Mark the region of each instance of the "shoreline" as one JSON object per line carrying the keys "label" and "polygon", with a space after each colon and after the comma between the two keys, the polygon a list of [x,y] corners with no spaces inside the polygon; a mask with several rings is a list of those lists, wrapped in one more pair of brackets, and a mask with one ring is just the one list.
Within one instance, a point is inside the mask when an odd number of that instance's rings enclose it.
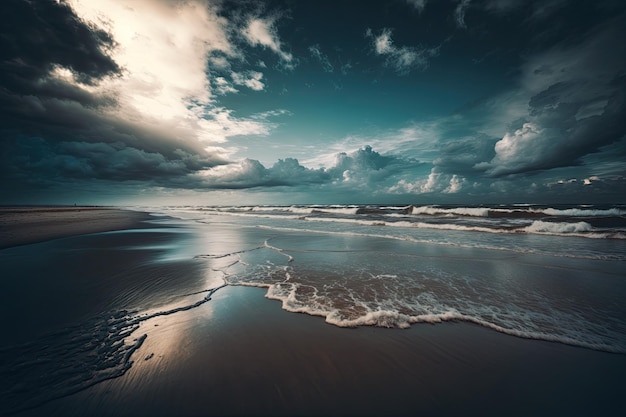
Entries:
{"label": "shoreline", "polygon": [[42,242],[55,239],[86,234],[146,227],[142,222],[151,218],[148,213],[103,206],[2,206],[0,210],[0,249]]}

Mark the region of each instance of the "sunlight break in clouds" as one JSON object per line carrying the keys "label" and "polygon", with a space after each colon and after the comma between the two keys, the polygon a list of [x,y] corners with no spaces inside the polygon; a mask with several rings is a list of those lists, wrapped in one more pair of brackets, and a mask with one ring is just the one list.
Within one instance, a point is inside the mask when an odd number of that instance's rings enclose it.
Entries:
{"label": "sunlight break in clouds", "polygon": [[[112,110],[118,118],[141,124],[167,129],[180,139],[200,141],[206,145],[225,142],[228,137],[245,134],[267,134],[270,125],[261,118],[237,119],[229,109],[214,106],[213,95],[236,91],[223,78],[214,80],[216,91],[212,91],[209,80],[211,68],[207,65],[208,59],[214,52],[231,59],[239,59],[241,52],[228,40],[228,21],[218,15],[216,8],[204,1],[175,2],[147,0],[118,1],[108,0],[72,0],[72,6],[81,17],[111,34],[117,44],[109,53],[122,69],[122,75],[104,80],[92,89],[115,95],[118,107]],[[263,89],[262,73],[252,72],[233,75],[234,82],[258,91]]]}
{"label": "sunlight break in clouds", "polygon": [[72,5],[79,15],[111,33],[117,45],[111,52],[112,57],[124,70],[121,77],[109,81],[109,87],[114,88],[123,95],[124,104],[152,117],[173,119],[189,116],[188,101],[193,100],[205,104],[210,100],[211,94],[206,75],[207,54],[215,50],[231,56],[234,52],[225,34],[227,22],[201,2],[187,2],[174,5],[168,2],[143,0],[125,1],[97,0],[73,0]]}

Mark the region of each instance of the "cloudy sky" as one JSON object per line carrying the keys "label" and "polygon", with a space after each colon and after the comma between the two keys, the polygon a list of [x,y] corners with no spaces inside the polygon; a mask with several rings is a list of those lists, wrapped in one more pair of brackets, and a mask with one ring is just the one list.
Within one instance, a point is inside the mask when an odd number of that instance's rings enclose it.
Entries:
{"label": "cloudy sky", "polygon": [[626,202],[626,41],[626,5],[625,1],[507,0],[268,1],[220,0],[4,0],[0,1],[0,204],[150,204],[437,203]]}

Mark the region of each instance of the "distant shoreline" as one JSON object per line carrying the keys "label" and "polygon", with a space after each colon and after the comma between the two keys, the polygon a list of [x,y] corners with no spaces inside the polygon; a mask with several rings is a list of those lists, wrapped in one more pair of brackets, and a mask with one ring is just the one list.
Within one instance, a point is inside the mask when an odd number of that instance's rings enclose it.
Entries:
{"label": "distant shoreline", "polygon": [[143,222],[151,217],[146,213],[105,206],[2,206],[0,210],[0,249],[46,241],[63,237],[102,232],[146,227]]}

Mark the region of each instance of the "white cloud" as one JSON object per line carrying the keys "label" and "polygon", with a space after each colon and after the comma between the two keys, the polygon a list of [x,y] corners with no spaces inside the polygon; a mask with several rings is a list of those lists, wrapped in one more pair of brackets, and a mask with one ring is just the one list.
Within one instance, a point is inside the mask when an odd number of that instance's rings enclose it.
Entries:
{"label": "white cloud", "polygon": [[280,159],[270,168],[266,168],[257,160],[246,158],[234,163],[214,167],[196,173],[192,177],[198,180],[201,187],[230,189],[259,187],[292,186],[300,186],[312,184],[320,184],[328,181],[330,177],[323,169],[313,170],[304,167],[294,158]]}
{"label": "white cloud", "polygon": [[131,107],[138,113],[158,119],[179,119],[188,116],[187,102],[191,100],[206,103],[211,99],[211,91],[206,75],[208,55],[215,51],[227,55],[234,55],[234,49],[226,35],[227,22],[203,1],[192,1],[180,3],[145,0],[72,0],[72,6],[80,16],[112,34],[117,46],[110,51],[112,57],[123,69],[123,75],[105,81],[101,87],[115,91],[123,107]]}
{"label": "white cloud", "polygon": [[194,174],[194,177],[200,180],[200,185],[210,188],[247,188],[253,186],[262,184],[264,178],[267,174],[267,170],[259,161],[248,159],[244,159],[238,163],[234,163],[226,165],[218,166]]}
{"label": "white cloud", "polygon": [[[267,168],[259,161],[246,158],[234,163],[212,167],[195,173],[192,177],[198,181],[198,187],[217,188],[247,188],[263,186],[291,186],[295,187],[316,185],[327,190],[374,191],[384,189],[391,183],[395,183],[401,175],[410,174],[415,167],[416,161],[393,156],[384,156],[375,151],[370,146],[366,146],[353,152],[343,152],[336,154],[333,162],[329,166],[315,169],[305,167],[297,160],[292,158],[280,159],[272,166]],[[460,189],[461,180],[456,178],[446,186],[450,189],[444,192],[455,192]]]}
{"label": "white cloud", "polygon": [[440,172],[434,166],[426,178],[411,182],[404,179],[399,180],[396,184],[388,188],[388,192],[392,194],[416,194],[437,193],[454,194],[460,192],[466,182],[466,179],[455,174],[451,175]]}
{"label": "white cloud", "polygon": [[[303,160],[303,164],[310,167],[331,166],[334,162],[336,155],[342,152],[354,152],[369,145],[382,154],[391,154],[408,156],[423,161],[431,161],[438,156],[438,141],[441,135],[439,122],[422,122],[420,123],[413,123],[397,129],[379,130],[373,130],[367,134],[355,134],[347,136],[333,143],[307,151],[309,156]],[[450,124],[449,120],[444,120],[442,124]]]}
{"label": "white cloud", "polygon": [[486,168],[488,172],[494,175],[498,175],[516,172],[523,168],[533,164],[540,160],[547,147],[551,143],[555,143],[549,136],[545,135],[543,129],[532,123],[524,123],[522,127],[516,130],[512,133],[507,132],[502,139],[495,144],[495,148],[496,156],[488,163],[481,163],[476,166],[479,169]]}
{"label": "white cloud", "polygon": [[399,47],[394,44],[391,36],[393,32],[388,28],[384,28],[378,37],[374,35],[370,28],[366,32],[366,37],[373,38],[372,44],[375,53],[386,57],[385,64],[395,69],[398,74],[405,75],[409,73],[412,69],[419,69],[423,70],[427,68],[429,64],[429,59],[435,56],[439,53],[439,48],[420,48],[403,46]]}
{"label": "white cloud", "polygon": [[341,73],[344,75],[347,75],[353,67],[351,63],[350,62],[346,62],[348,63],[343,64],[340,69],[341,69]]}
{"label": "white cloud", "polygon": [[426,5],[427,0],[406,0],[408,4],[412,5],[413,7],[421,13],[424,9]]}
{"label": "white cloud", "polygon": [[461,190],[465,181],[465,179],[458,176],[458,175],[454,174],[450,179],[449,185],[443,192],[448,194],[452,194],[457,193]]}
{"label": "white cloud", "polygon": [[335,70],[328,57],[328,56],[322,53],[318,44],[309,47],[308,49],[312,56],[316,58],[320,63],[325,72],[331,73]]}
{"label": "white cloud", "polygon": [[292,54],[283,50],[282,44],[278,36],[275,26],[275,18],[265,18],[255,17],[249,19],[246,26],[242,32],[247,41],[254,46],[259,45],[268,48],[277,54],[288,66],[293,64],[293,58]]}
{"label": "white cloud", "polygon": [[422,193],[426,193],[435,191],[438,187],[439,188],[443,187],[439,184],[440,180],[441,174],[436,172],[435,168],[433,168],[427,178],[424,182],[417,182],[415,185],[417,190]]}
{"label": "white cloud", "polygon": [[197,108],[198,127],[201,132],[199,135],[202,141],[210,143],[226,143],[229,137],[250,135],[265,136],[276,126],[267,119],[277,114],[273,112],[257,114],[249,118],[237,118],[233,116],[233,111],[222,107],[215,107],[209,109],[201,108]]}
{"label": "white cloud", "polygon": [[[382,33],[378,36],[374,38],[374,45],[376,53],[380,55],[385,54],[391,54],[396,50],[392,43],[391,36],[391,29],[383,29]],[[371,32],[368,32],[368,34],[372,35]]]}
{"label": "white cloud", "polygon": [[467,27],[465,21],[465,13],[471,1],[472,0],[460,0],[456,8],[455,9],[455,19],[458,27],[462,28],[466,28]]}
{"label": "white cloud", "polygon": [[238,92],[238,90],[232,86],[230,82],[223,77],[215,77],[213,80],[214,88],[216,93],[222,95],[230,93],[234,93]]}
{"label": "white cloud", "polygon": [[264,90],[265,86],[263,82],[261,81],[263,77],[263,73],[255,71],[247,71],[243,73],[232,72],[231,75],[234,83],[238,85],[243,85],[251,89],[256,91],[260,91]]}

